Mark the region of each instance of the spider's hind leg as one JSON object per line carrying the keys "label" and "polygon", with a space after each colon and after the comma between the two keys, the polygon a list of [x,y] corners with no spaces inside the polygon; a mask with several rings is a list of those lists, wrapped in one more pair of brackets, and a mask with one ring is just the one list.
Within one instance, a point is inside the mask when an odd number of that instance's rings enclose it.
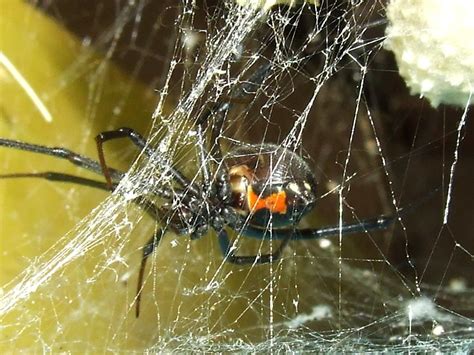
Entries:
{"label": "spider's hind leg", "polygon": [[235,86],[226,97],[226,99],[220,100],[203,112],[199,117],[196,122],[197,125],[201,125],[205,128],[211,116],[214,115],[218,116],[217,122],[217,126],[222,126],[223,120],[227,112],[232,106],[235,103],[247,103],[246,96],[256,92],[268,75],[271,68],[271,63],[267,63],[258,67],[250,77],[243,82],[235,85]]}
{"label": "spider's hind leg", "polygon": [[220,248],[223,254],[226,261],[231,263],[240,265],[249,264],[262,264],[274,262],[280,258],[281,253],[288,243],[291,237],[291,233],[283,240],[274,253],[260,255],[250,256],[238,256],[233,252],[231,243],[226,230],[222,229],[219,233],[218,236]]}
{"label": "spider's hind leg", "polygon": [[[268,75],[271,68],[271,63],[265,63],[257,68],[253,74],[247,79],[241,83],[235,85],[235,86],[226,97],[216,102],[202,112],[195,122],[198,129],[198,135],[200,151],[200,162],[203,169],[203,180],[208,186],[210,179],[210,172],[204,163],[206,157],[209,155],[218,161],[222,159],[222,151],[219,139],[221,135],[227,113],[232,107],[234,103],[244,103],[247,101],[246,97],[253,93],[256,93]],[[204,148],[205,132],[209,125],[210,119],[214,120],[211,126],[210,149]]]}

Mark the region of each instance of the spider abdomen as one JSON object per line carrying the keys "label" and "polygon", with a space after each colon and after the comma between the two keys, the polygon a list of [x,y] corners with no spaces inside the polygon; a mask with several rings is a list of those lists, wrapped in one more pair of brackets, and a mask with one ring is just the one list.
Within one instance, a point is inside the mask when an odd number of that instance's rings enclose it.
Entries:
{"label": "spider abdomen", "polygon": [[316,197],[316,184],[314,176],[305,161],[295,153],[283,147],[269,144],[242,147],[232,150],[224,159],[228,172],[232,195],[231,206],[241,215],[247,217],[250,224],[264,229],[270,225],[277,228],[297,224],[305,213],[313,208]]}

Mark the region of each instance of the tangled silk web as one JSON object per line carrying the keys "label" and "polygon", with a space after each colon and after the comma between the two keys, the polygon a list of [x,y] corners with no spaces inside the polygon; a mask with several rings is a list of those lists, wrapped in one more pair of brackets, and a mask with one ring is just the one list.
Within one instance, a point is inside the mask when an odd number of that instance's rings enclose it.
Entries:
{"label": "tangled silk web", "polygon": [[[267,12],[240,7],[230,1],[216,3],[132,1],[108,5],[100,0],[78,10],[57,1],[38,1],[35,11],[45,12],[80,36],[83,48],[92,45],[102,58],[92,57],[84,48],[67,66],[51,91],[61,91],[79,77],[85,77],[89,87],[85,120],[90,126],[81,133],[75,150],[95,158],[94,149],[86,149],[97,132],[122,126],[143,127],[129,110],[124,121],[99,117],[107,86],[103,76],[112,60],[122,66],[134,80],[141,81],[157,91],[153,98],[156,105],[147,144],[155,150],[151,157],[140,154],[115,190],[64,235],[47,235],[56,241],[47,248],[38,247],[62,209],[74,216],[75,205],[88,187],[34,180],[22,189],[32,195],[15,206],[16,224],[40,225],[35,234],[16,235],[14,255],[30,252],[23,269],[4,286],[1,294],[2,343],[10,349],[116,351],[147,349],[154,351],[431,351],[469,351],[473,345],[474,294],[472,289],[473,223],[459,211],[472,215],[472,203],[465,197],[473,194],[467,172],[469,135],[462,132],[468,111],[434,111],[405,95],[389,55],[383,51],[384,3],[376,1],[323,1],[319,6],[279,7]],[[135,317],[136,283],[142,246],[157,229],[172,220],[172,210],[157,223],[133,203],[140,197],[151,195],[158,185],[174,188],[169,169],[174,168],[199,184],[203,167],[198,165],[197,148],[200,144],[195,122],[218,102],[232,102],[221,128],[210,114],[207,131],[219,126],[218,142],[210,142],[209,152],[219,143],[224,151],[247,144],[276,143],[305,156],[318,179],[319,192],[317,207],[299,225],[306,228],[359,221],[380,215],[396,215],[397,223],[387,230],[316,240],[290,242],[279,261],[265,265],[231,265],[222,258],[214,231],[197,240],[168,233],[147,262],[139,319]],[[60,196],[60,207],[35,206],[46,214],[20,215],[33,198],[35,190],[49,189]],[[241,255],[262,254],[275,249],[278,242],[254,240],[234,234],[235,246]],[[2,157],[14,156],[28,161],[30,171],[48,171],[51,158],[39,167],[32,154],[2,150]],[[232,96],[263,65],[270,65],[267,75],[238,98]],[[33,143],[69,147],[72,129],[58,137]],[[113,110],[119,117],[130,94],[129,86],[122,86]],[[114,146],[116,156],[130,155],[123,142]],[[21,179],[3,179],[2,184],[27,184]],[[12,172],[6,157],[1,169]],[[203,161],[210,166],[216,162],[208,155]],[[76,168],[75,175],[88,174]]]}

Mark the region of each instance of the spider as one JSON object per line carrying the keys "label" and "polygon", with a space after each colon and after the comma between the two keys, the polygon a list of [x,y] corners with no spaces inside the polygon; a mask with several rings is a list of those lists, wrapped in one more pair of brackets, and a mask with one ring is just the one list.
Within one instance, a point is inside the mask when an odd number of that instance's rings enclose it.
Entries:
{"label": "spider", "polygon": [[[366,232],[370,230],[386,229],[395,218],[384,216],[363,220],[358,223],[329,226],[313,229],[298,229],[297,225],[305,214],[313,209],[317,198],[317,185],[315,176],[307,162],[295,152],[280,145],[264,143],[237,147],[225,154],[221,153],[220,144],[216,144],[210,152],[206,151],[204,144],[198,144],[201,175],[199,183],[192,181],[177,169],[166,166],[175,184],[172,189],[168,186],[153,186],[153,195],[133,200],[158,222],[169,216],[166,227],[159,228],[143,247],[137,285],[135,315],[139,317],[141,293],[146,262],[169,229],[178,235],[189,235],[191,239],[198,239],[212,229],[216,232],[221,251],[226,261],[235,264],[262,264],[276,261],[290,240],[311,240],[331,236]],[[96,138],[98,161],[89,158],[62,147],[53,147],[0,138],[0,146],[47,155],[67,160],[80,167],[104,176],[105,182],[52,171],[0,175],[0,178],[38,178],[54,181],[72,183],[109,191],[113,191],[125,174],[107,166],[102,145],[109,140],[127,138],[150,159],[157,153],[137,131],[125,127],[100,133]],[[246,255],[237,255],[227,233],[232,229],[242,236],[281,242],[272,254]],[[225,116],[231,105],[231,100],[216,104],[196,121],[198,141],[204,142],[208,119],[215,115],[215,124],[212,128],[210,142],[219,142],[218,137]],[[230,95],[231,99],[243,96],[262,80],[268,70],[268,66],[256,73],[235,92]],[[151,197],[157,197],[169,202],[158,207]],[[206,162],[217,162],[215,170]]]}

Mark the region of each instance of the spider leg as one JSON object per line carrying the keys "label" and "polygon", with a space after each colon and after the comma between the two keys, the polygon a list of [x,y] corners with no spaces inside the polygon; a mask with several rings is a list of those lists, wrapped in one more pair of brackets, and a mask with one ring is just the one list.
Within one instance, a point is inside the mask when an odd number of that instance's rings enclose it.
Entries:
{"label": "spider leg", "polygon": [[[51,181],[68,183],[95,188],[106,191],[110,191],[107,183],[87,178],[85,178],[69,174],[56,172],[46,171],[47,172],[24,173],[0,174],[0,179],[19,178],[33,178],[44,179],[48,181]],[[136,204],[149,213],[152,217],[156,219],[158,208],[142,197],[137,197],[131,201]],[[167,188],[157,188],[159,187],[153,189],[154,195],[167,199],[171,198],[173,192]],[[118,186],[118,183],[113,183],[113,190]],[[178,194],[184,194],[181,190]]]}
{"label": "spider leg", "polygon": [[212,127],[211,136],[211,155],[219,160],[222,158],[222,153],[220,145],[218,143],[218,139],[221,134],[226,114],[232,106],[233,102],[242,102],[242,99],[251,93],[256,92],[267,76],[271,68],[270,62],[262,65],[244,82],[236,86],[230,93],[228,100],[218,102],[208,109],[197,119],[196,124],[204,130],[208,123],[210,117],[214,115],[216,118],[215,122]]}
{"label": "spider leg", "polygon": [[[136,294],[135,314],[138,319],[140,311],[141,294],[143,286],[143,282],[147,259],[152,254],[159,244],[162,238],[167,233],[167,227],[165,227],[157,230],[153,236],[148,240],[142,248],[142,257],[138,276]],[[149,214],[158,223],[163,220],[162,216],[170,212],[170,210],[157,207],[156,205],[145,197],[138,197],[132,201]],[[170,223],[169,226],[171,226],[175,233],[181,234],[180,230]]]}
{"label": "spider leg", "polygon": [[273,262],[279,259],[282,251],[287,245],[291,238],[292,234],[288,233],[280,244],[275,252],[270,254],[257,255],[253,256],[240,256],[236,255],[232,250],[232,246],[226,230],[222,229],[219,233],[218,236],[220,248],[224,256],[225,261],[235,264],[243,265],[244,264],[261,264]]}
{"label": "spider leg", "polygon": [[[69,174],[47,171],[46,172],[30,173],[20,173],[6,174],[0,175],[0,179],[9,178],[35,178],[44,179],[49,181],[64,182],[95,188],[102,190],[109,191],[109,188],[107,184],[103,182],[77,176]],[[113,186],[114,190],[117,185],[114,182]]]}
{"label": "spider leg", "polygon": [[[210,164],[206,163],[209,157],[208,151],[205,147],[205,140],[203,130],[203,126],[198,124],[197,129],[197,139],[198,153],[199,157],[198,158],[200,164],[199,169],[201,171],[202,183],[203,190],[209,188],[211,185],[211,175],[209,167]],[[207,192],[202,191],[204,195]]]}
{"label": "spider leg", "polygon": [[[91,159],[64,148],[58,147],[49,147],[41,145],[32,144],[19,141],[0,138],[0,146],[41,154],[67,160],[73,164],[80,167],[91,171],[98,174],[102,174],[102,169],[99,163]],[[110,175],[113,180],[121,180],[123,173],[114,169],[109,169]]]}
{"label": "spider leg", "polygon": [[394,216],[381,216],[379,217],[363,220],[358,223],[337,225],[315,229],[305,229],[297,230],[294,240],[298,240],[317,239],[325,237],[334,236],[339,234],[343,235],[359,233],[365,233],[369,231],[386,229],[396,220]]}
{"label": "spider leg", "polygon": [[286,240],[289,235],[291,240],[309,240],[322,238],[341,234],[343,235],[367,232],[373,230],[378,230],[387,229],[395,220],[395,216],[382,216],[374,218],[360,221],[359,223],[337,225],[313,229],[273,229],[271,234],[269,233],[264,233],[264,230],[248,225],[244,226],[241,233],[247,237],[261,239]]}
{"label": "spider leg", "polygon": [[[103,132],[96,136],[95,140],[96,140],[98,155],[102,173],[104,176],[109,187],[113,186],[109,167],[107,166],[103,149],[103,143],[110,140],[123,138],[127,138],[149,157],[153,156],[156,151],[146,144],[146,140],[139,133],[132,129],[127,127],[123,127],[115,130]],[[193,184],[182,174],[177,170],[169,166],[168,169],[178,183],[192,191],[195,194],[197,194],[197,190]]]}
{"label": "spider leg", "polygon": [[[112,190],[117,187],[117,183],[111,180],[120,180],[125,174],[117,170],[106,167],[109,175],[107,183],[64,173],[52,172],[51,171],[35,173],[17,173],[0,175],[0,179],[7,178],[34,178],[43,179],[51,181],[66,182],[99,189],[106,191]],[[65,159],[78,166],[87,169],[101,175],[103,166],[97,162],[93,160],[63,148],[45,146],[26,143],[18,141],[0,138],[0,146],[42,154]],[[137,289],[136,317],[138,317],[143,279],[147,259],[159,243],[162,237],[165,233],[165,229],[160,229],[144,246],[142,250],[142,259],[139,273]],[[163,211],[145,197],[138,197],[132,201],[150,215],[155,221],[160,221]],[[153,190],[156,195],[166,199],[173,195],[169,189],[163,188],[156,188]],[[109,135],[105,134],[103,142],[108,139],[119,138],[111,134]],[[137,140],[139,148],[140,141]]]}
{"label": "spider leg", "polygon": [[139,134],[133,130],[129,128],[124,127],[116,130],[110,131],[106,131],[99,134],[95,137],[97,148],[99,160],[102,172],[108,185],[111,190],[112,188],[112,180],[110,174],[109,169],[106,163],[103,148],[103,143],[110,140],[121,138],[129,138],[139,149],[143,151],[146,145],[145,139]]}
{"label": "spider leg", "polygon": [[142,257],[139,272],[137,284],[136,299],[136,305],[135,314],[138,319],[140,312],[140,308],[141,294],[143,283],[144,273],[146,265],[147,259],[153,252],[160,242],[162,237],[165,233],[165,229],[160,229],[149,239],[142,249]]}
{"label": "spider leg", "polygon": [[242,84],[238,86],[235,90],[231,92],[231,99],[237,99],[242,98],[249,94],[258,90],[265,79],[267,77],[272,65],[271,63],[266,63],[259,66],[251,76]]}

